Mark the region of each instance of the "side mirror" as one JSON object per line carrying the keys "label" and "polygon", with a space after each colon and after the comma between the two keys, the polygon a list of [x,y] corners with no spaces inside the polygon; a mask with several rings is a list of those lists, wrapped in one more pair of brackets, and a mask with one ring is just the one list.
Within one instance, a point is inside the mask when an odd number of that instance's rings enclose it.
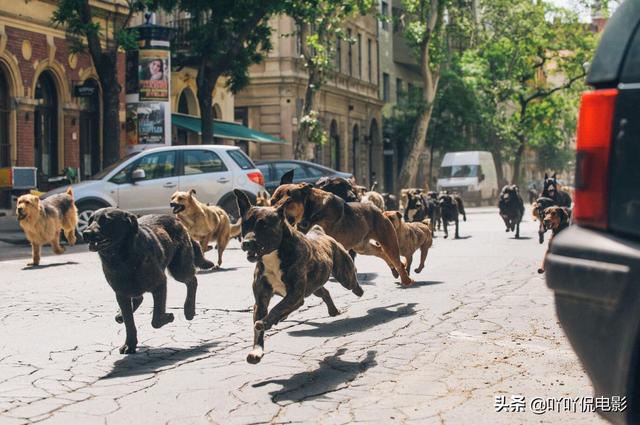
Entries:
{"label": "side mirror", "polygon": [[479,178],[479,182],[481,182],[485,180],[485,176],[484,174],[480,174]]}
{"label": "side mirror", "polygon": [[138,169],[133,170],[131,177],[132,182],[134,182],[134,183],[138,181],[145,180],[146,178],[146,174],[144,170],[140,168],[136,168]]}

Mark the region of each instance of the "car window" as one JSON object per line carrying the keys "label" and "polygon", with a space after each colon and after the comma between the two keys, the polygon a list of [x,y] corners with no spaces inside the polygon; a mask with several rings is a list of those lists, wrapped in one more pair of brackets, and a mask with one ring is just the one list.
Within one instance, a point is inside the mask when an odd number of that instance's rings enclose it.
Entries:
{"label": "car window", "polygon": [[310,177],[319,177],[317,178],[324,176],[325,174],[322,170],[315,167],[310,166],[306,166],[308,167],[305,167],[307,175]]}
{"label": "car window", "polygon": [[145,171],[145,180],[150,180],[171,177],[176,175],[176,151],[165,151],[147,155],[141,158],[139,162],[138,161],[133,169],[141,169]]}
{"label": "car window", "polygon": [[238,149],[239,150],[231,150],[227,151],[228,154],[239,167],[244,170],[256,168],[250,158],[246,156],[246,155],[242,150]]}
{"label": "car window", "polygon": [[257,167],[263,175],[267,181],[271,181],[270,168],[269,164],[258,164]]}
{"label": "car window", "polygon": [[137,162],[133,162],[121,170],[110,179],[111,182],[117,184],[121,184],[126,183],[130,181],[130,174],[134,167],[135,166],[137,166]]}
{"label": "car window", "polygon": [[206,150],[184,150],[184,175],[189,175],[209,173],[226,171],[227,169],[221,158],[214,152]]}
{"label": "car window", "polygon": [[294,168],[294,179],[303,179],[308,177],[304,169],[299,163],[283,162],[273,163],[275,171],[275,180],[279,181],[284,174]]}

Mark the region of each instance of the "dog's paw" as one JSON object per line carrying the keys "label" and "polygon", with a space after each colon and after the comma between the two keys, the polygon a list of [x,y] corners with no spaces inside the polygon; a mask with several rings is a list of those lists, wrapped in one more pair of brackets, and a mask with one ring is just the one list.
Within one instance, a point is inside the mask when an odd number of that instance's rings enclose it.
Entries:
{"label": "dog's paw", "polygon": [[247,356],[247,362],[251,364],[255,364],[259,363],[264,355],[264,352],[262,348],[254,348]]}
{"label": "dog's paw", "polygon": [[335,317],[341,314],[340,310],[336,309],[329,310],[328,312],[330,316],[331,317]]}
{"label": "dog's paw", "polygon": [[194,318],[196,314],[195,307],[193,306],[185,306],[184,311],[184,315],[186,320],[190,321]]}
{"label": "dog's paw", "polygon": [[352,290],[352,291],[356,296],[361,297],[364,293],[364,292],[361,286],[358,285],[358,286],[353,289]]}
{"label": "dog's paw", "polygon": [[542,268],[540,268],[537,270],[539,274],[542,274],[546,271]]}
{"label": "dog's paw", "polygon": [[136,352],[137,343],[131,342],[132,343],[124,342],[126,343],[119,348],[119,353],[122,354],[135,354]]}
{"label": "dog's paw", "polygon": [[116,314],[114,318],[116,322],[117,323],[122,324],[124,322],[123,317],[121,312],[120,312]]}
{"label": "dog's paw", "polygon": [[394,278],[398,278],[399,276],[399,275],[398,271],[394,268],[391,269],[392,273],[392,274]]}
{"label": "dog's paw", "polygon": [[424,268],[421,267],[417,268],[413,271],[415,271],[415,273],[420,273],[423,269]]}
{"label": "dog's paw", "polygon": [[254,329],[259,332],[263,332],[267,330],[268,328],[265,322],[261,320],[257,320],[254,324]]}
{"label": "dog's paw", "polygon": [[174,315],[171,313],[165,313],[163,317],[156,320],[152,320],[152,327],[156,328],[160,328],[165,325],[174,321]]}

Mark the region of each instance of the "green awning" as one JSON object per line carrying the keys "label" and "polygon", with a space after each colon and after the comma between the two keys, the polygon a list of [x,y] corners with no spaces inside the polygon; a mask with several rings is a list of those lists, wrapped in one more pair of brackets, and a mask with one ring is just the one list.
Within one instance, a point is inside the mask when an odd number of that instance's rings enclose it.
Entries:
{"label": "green awning", "polygon": [[[214,137],[235,140],[244,140],[265,143],[286,143],[286,141],[278,138],[244,126],[236,123],[218,120],[214,120],[213,131]],[[178,113],[172,113],[172,125],[201,135],[201,121],[200,117],[187,115]]]}

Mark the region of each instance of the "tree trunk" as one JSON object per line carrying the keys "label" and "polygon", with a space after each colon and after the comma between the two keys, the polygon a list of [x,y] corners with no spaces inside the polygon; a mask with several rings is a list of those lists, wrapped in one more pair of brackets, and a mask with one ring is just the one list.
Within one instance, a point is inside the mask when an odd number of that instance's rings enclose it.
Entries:
{"label": "tree trunk", "polygon": [[501,153],[499,151],[496,151],[492,152],[494,159],[496,170],[497,180],[499,188],[499,190],[504,186],[505,180],[503,171],[502,166],[503,162]]}
{"label": "tree trunk", "polygon": [[308,116],[312,111],[314,106],[315,88],[317,83],[316,80],[316,71],[309,67],[309,79],[307,84],[302,112],[302,116],[300,118],[296,141],[294,148],[294,158],[300,160],[307,160],[312,159],[307,157],[308,151],[307,146],[310,141],[310,135],[311,129],[308,121],[303,121],[302,118]]}
{"label": "tree trunk", "polygon": [[522,162],[526,143],[526,139],[524,135],[521,135],[518,137],[519,141],[519,145],[515,155],[514,168],[513,173],[512,184],[518,185],[520,182]]}
{"label": "tree trunk", "polygon": [[102,84],[103,94],[103,109],[104,113],[103,118],[103,167],[109,166],[117,161],[120,157],[120,101],[119,97],[120,87],[117,81],[109,83],[103,80]]}
{"label": "tree trunk", "polygon": [[430,153],[429,168],[427,186],[430,190],[435,190],[435,187],[432,187],[433,181],[433,162],[434,148],[433,143],[430,147]]}
{"label": "tree trunk", "polygon": [[201,117],[201,144],[213,144],[214,140],[213,129],[213,110],[212,106],[213,102],[212,98],[214,89],[217,81],[220,75],[220,72],[214,71],[204,65],[201,65],[198,72],[196,80],[198,89],[197,96]]}

